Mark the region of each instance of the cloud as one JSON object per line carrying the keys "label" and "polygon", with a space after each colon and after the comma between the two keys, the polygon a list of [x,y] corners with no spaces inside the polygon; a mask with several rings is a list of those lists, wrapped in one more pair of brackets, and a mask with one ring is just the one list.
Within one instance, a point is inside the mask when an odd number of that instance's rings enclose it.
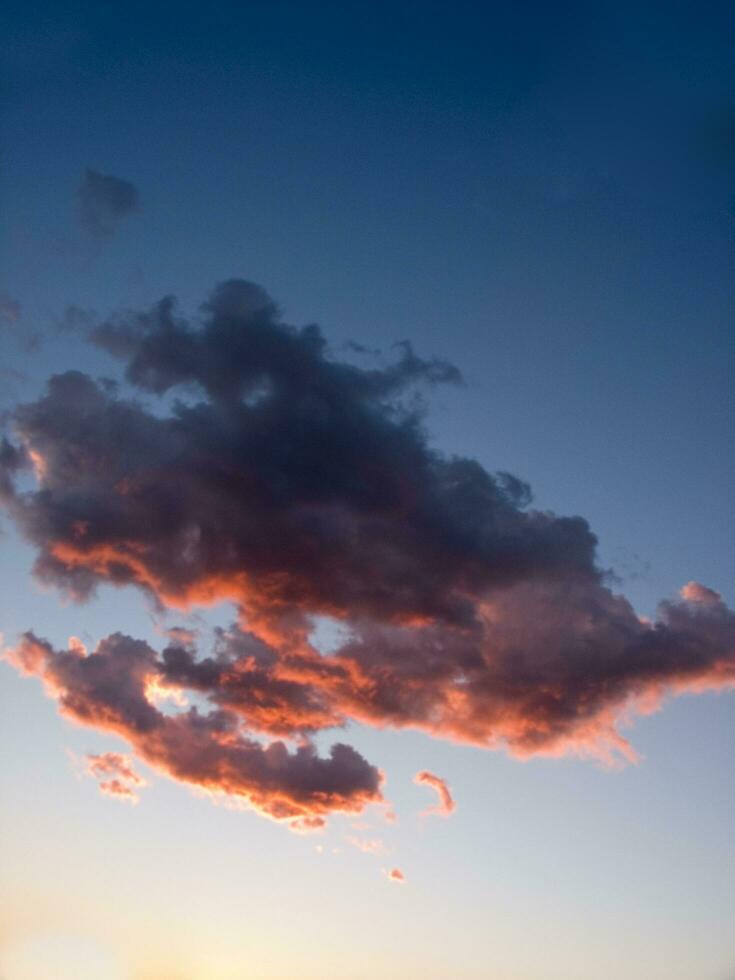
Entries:
{"label": "cloud", "polygon": [[90,235],[99,240],[109,239],[115,232],[119,224],[125,217],[139,209],[140,205],[138,192],[135,186],[127,180],[90,169],[87,169],[77,192],[78,215],[81,225]]}
{"label": "cloud", "polygon": [[322,817],[316,816],[307,816],[301,817],[291,821],[288,828],[295,833],[305,834],[323,831],[328,822]]}
{"label": "cloud", "polygon": [[99,789],[104,795],[108,795],[114,798],[137,804],[139,798],[136,793],[129,785],[118,779],[113,779],[99,783]]}
{"label": "cloud", "polygon": [[94,326],[98,318],[92,312],[77,305],[73,304],[66,307],[62,314],[58,317],[53,325],[56,333],[61,334],[65,333],[70,334],[86,335],[90,329]]}
{"label": "cloud", "polygon": [[414,783],[426,785],[435,790],[439,798],[439,803],[429,807],[422,812],[426,815],[435,814],[444,816],[448,816],[452,814],[456,808],[456,804],[452,796],[447,781],[425,769],[416,774],[414,778]]}
{"label": "cloud", "polygon": [[[439,738],[508,751],[519,757],[573,753],[613,763],[637,758],[621,730],[635,714],[653,711],[670,695],[735,686],[735,616],[715,591],[690,582],[678,598],[662,603],[655,621],[642,621],[624,597],[611,591],[596,560],[596,538],[582,517],[563,517],[532,507],[529,486],[509,473],[490,474],[475,460],[441,454],[430,445],[424,427],[424,393],[434,385],[459,381],[457,369],[401,345],[393,361],[365,368],[334,358],[317,326],[289,327],[262,288],[240,280],[218,286],[195,319],[183,318],[169,298],[147,311],[117,315],[91,328],[91,340],[122,360],[129,387],[161,399],[153,407],[77,370],[53,376],[43,397],[13,410],[14,438],[0,446],[0,501],[36,551],[35,576],[82,601],[101,583],[137,586],[157,603],[179,609],[231,600],[238,620],[203,651],[195,634],[172,634],[160,654],[142,642],[113,633],[90,655],[53,649],[30,633],[9,656],[17,668],[40,676],[66,716],[124,736],[140,759],[183,782],[241,797],[265,814],[292,821],[322,819],[335,810],[353,812],[382,799],[380,771],[343,743],[322,759],[311,745],[314,734],[351,723],[417,729]],[[319,616],[339,621],[341,640],[327,653],[310,641]],[[186,705],[192,693],[207,712]],[[18,477],[32,469],[37,487]]]}
{"label": "cloud", "polygon": [[715,607],[721,604],[722,598],[719,593],[695,581],[691,581],[683,586],[680,592],[681,597],[687,601],[699,603]]}
{"label": "cloud", "polygon": [[138,802],[137,790],[146,786],[146,782],[133,768],[132,760],[127,756],[116,753],[109,752],[100,755],[90,754],[86,756],[86,773],[97,780],[100,791],[104,794],[123,800],[134,803]]}
{"label": "cloud", "polygon": [[[23,323],[22,307],[16,299],[7,293],[0,293],[0,333],[5,332],[20,349],[26,354],[36,351],[44,339],[41,333],[31,329]],[[4,368],[0,375],[7,378],[13,374],[18,375],[22,372],[14,372],[12,368]]]}
{"label": "cloud", "polygon": [[12,505],[17,521],[39,550],[37,574],[82,599],[99,581],[132,582],[174,607],[232,599],[263,635],[306,628],[305,613],[411,624],[440,621],[460,626],[472,624],[477,595],[527,579],[564,575],[596,579],[593,536],[584,520],[523,509],[529,489],[508,475],[492,476],[473,460],[442,457],[428,446],[414,395],[417,386],[457,380],[457,371],[440,361],[419,359],[408,346],[388,367],[364,370],[329,358],[318,327],[290,328],[277,320],[274,305],[258,287],[232,281],[219,287],[204,308],[203,323],[194,326],[176,316],[170,300],[147,313],[117,318],[96,328],[93,339],[125,360],[128,380],[142,390],[162,395],[172,389],[197,400],[178,400],[170,415],[150,411],[78,371],[52,377],[46,397],[17,409],[14,421],[20,439],[46,460],[46,487]]}
{"label": "cloud", "polygon": [[400,884],[406,884],[406,879],[404,873],[398,868],[394,868],[389,870],[384,869],[384,873],[390,881]]}
{"label": "cloud", "polygon": [[12,297],[5,293],[0,293],[0,324],[15,325],[21,317],[21,308],[19,303]]}
{"label": "cloud", "polygon": [[[147,644],[116,633],[106,639],[88,656],[76,646],[60,651],[31,633],[25,633],[16,647],[6,651],[4,657],[23,674],[40,677],[48,694],[57,701],[61,715],[80,724],[115,734],[127,740],[139,759],[180,782],[215,793],[238,798],[271,819],[302,821],[298,829],[320,827],[319,818],[331,812],[358,812],[368,803],[381,800],[381,775],[352,748],[340,743],[333,745],[328,759],[319,757],[311,744],[303,743],[292,753],[282,741],[273,741],[266,747],[244,734],[235,714],[221,709],[201,714],[195,707],[170,715],[162,713],[146,694],[148,684],[160,674],[161,663]],[[113,768],[117,779],[126,778],[120,766],[106,757],[92,765],[97,773]]]}
{"label": "cloud", "polygon": [[383,841],[379,839],[374,839],[360,838],[353,836],[347,836],[346,841],[363,853],[371,855],[378,855],[384,853],[386,849]]}
{"label": "cloud", "polygon": [[86,755],[88,773],[96,778],[114,776],[138,786],[145,785],[145,781],[140,775],[136,773],[129,757],[116,753],[109,752],[102,754],[90,754]]}

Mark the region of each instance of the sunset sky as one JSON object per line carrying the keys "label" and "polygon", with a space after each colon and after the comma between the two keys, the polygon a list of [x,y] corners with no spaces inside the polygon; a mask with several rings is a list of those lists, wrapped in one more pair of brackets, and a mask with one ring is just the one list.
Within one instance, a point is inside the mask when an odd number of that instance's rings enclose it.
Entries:
{"label": "sunset sky", "polygon": [[735,328],[735,15],[731,4],[567,4],[275,2],[200,5],[11,4],[0,22],[2,225],[0,240],[0,736],[0,980],[735,980],[735,633],[734,414]]}

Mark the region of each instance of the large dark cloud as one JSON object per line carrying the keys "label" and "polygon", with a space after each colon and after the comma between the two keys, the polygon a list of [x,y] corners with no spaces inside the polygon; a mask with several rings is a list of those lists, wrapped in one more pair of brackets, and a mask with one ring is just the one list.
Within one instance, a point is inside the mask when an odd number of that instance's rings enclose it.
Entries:
{"label": "large dark cloud", "polygon": [[[651,711],[667,694],[732,686],[735,679],[735,618],[715,592],[690,582],[678,600],[662,604],[657,622],[642,621],[624,598],[611,592],[595,560],[595,538],[584,520],[531,509],[529,487],[510,474],[491,475],[473,460],[442,455],[430,447],[423,427],[421,389],[459,379],[456,369],[441,361],[421,359],[405,344],[392,362],[365,369],[332,357],[317,326],[288,327],[262,288],[233,280],[218,287],[195,322],[180,316],[169,298],[146,312],[121,314],[91,329],[93,341],[123,361],[127,383],[154,406],[78,372],[56,375],[43,398],[14,410],[15,439],[0,450],[0,493],[8,511],[37,550],[36,575],[79,599],[89,596],[98,583],[134,584],[163,604],[181,608],[231,599],[240,616],[231,630],[218,633],[213,651],[198,651],[190,640],[173,640],[160,655],[128,638],[110,637],[86,660],[73,651],[57,652],[29,637],[13,661],[44,678],[66,714],[124,735],[139,755],[176,778],[241,794],[265,812],[314,823],[331,809],[353,809],[380,798],[378,772],[344,745],[323,761],[310,748],[312,734],[356,720],[380,726],[415,727],[437,736],[528,754],[588,753],[607,759],[634,754],[618,727],[633,711]],[[348,634],[338,650],[325,656],[309,642],[315,615],[338,617]],[[156,705],[155,686],[182,695],[193,692],[209,704],[208,712],[163,713]],[[267,749],[247,734],[300,744],[293,755],[277,740]],[[38,485],[25,491],[18,475],[32,466]]]}
{"label": "large dark cloud", "polygon": [[160,396],[172,389],[191,395],[166,414],[156,413],[75,371],[53,377],[46,397],[16,410],[16,434],[44,469],[39,491],[10,501],[16,520],[39,549],[38,574],[84,596],[101,579],[136,583],[171,605],[232,598],[253,618],[294,627],[304,612],[408,623],[433,620],[471,622],[476,601],[490,589],[528,579],[566,577],[597,581],[593,536],[584,520],[524,509],[528,487],[510,476],[493,477],[473,460],[443,457],[428,447],[411,391],[418,384],[457,380],[457,371],[443,362],[418,358],[407,345],[390,366],[366,370],[330,359],[318,327],[295,330],[279,322],[273,305],[259,288],[233,281],[217,288],[198,326],[178,318],[169,299],[148,313],[116,318],[93,331],[95,341],[125,359],[128,382]]}
{"label": "large dark cloud", "polygon": [[102,240],[112,237],[122,219],[139,209],[140,203],[138,190],[131,182],[115,176],[101,173],[92,169],[87,169],[77,192],[77,209],[79,221],[84,229],[95,238]]}

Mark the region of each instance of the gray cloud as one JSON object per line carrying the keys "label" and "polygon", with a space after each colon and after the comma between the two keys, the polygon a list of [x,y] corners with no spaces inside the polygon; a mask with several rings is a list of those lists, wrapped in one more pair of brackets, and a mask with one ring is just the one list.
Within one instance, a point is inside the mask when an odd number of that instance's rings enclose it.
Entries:
{"label": "gray cloud", "polygon": [[597,580],[593,536],[584,520],[527,510],[528,486],[507,474],[492,476],[473,460],[442,456],[428,446],[414,392],[418,386],[459,380],[457,370],[440,361],[420,359],[406,344],[393,365],[365,370],[330,358],[318,327],[292,328],[280,322],[274,306],[261,290],[246,283],[231,282],[217,288],[196,325],[176,315],[172,301],[166,299],[151,311],[117,317],[94,330],[95,341],[125,360],[128,382],[148,392],[188,391],[196,401],[177,401],[170,415],[155,414],[77,371],[52,377],[46,397],[17,409],[13,418],[20,441],[43,460],[43,490],[6,500],[18,523],[39,550],[37,574],[79,596],[89,594],[97,581],[134,582],[166,603],[181,604],[226,597],[239,603],[252,622],[293,631],[305,614],[366,615],[403,623],[438,617],[455,623],[472,621],[476,598],[491,588],[530,578],[566,576]]}

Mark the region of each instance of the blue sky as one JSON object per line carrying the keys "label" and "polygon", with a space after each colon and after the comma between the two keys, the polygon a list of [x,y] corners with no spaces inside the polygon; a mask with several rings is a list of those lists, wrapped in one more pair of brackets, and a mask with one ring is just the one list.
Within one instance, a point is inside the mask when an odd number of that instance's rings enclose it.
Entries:
{"label": "blue sky", "polygon": [[[318,322],[338,355],[350,341],[385,350],[407,338],[421,355],[446,358],[461,368],[466,384],[433,392],[426,424],[434,446],[529,480],[537,508],[585,516],[599,538],[600,560],[642,616],[693,579],[735,601],[733,428],[735,184],[734,14],[727,4],[580,5],[245,3],[240,8],[13,6],[3,17],[1,293],[20,304],[20,319],[2,326],[3,409],[35,397],[51,372],[69,368],[119,377],[119,364],[56,325],[70,304],[104,315],[175,294],[183,311],[193,311],[217,282],[238,276],[264,285],[292,324]],[[20,899],[4,894],[5,980],[37,980],[20,947],[49,935],[73,936],[69,959],[94,942],[111,958],[98,979],[183,980],[291,977],[296,949],[302,976],[494,977],[517,980],[640,978],[726,980],[734,965],[732,806],[733,701],[727,694],[684,697],[637,723],[631,737],[645,760],[614,774],[582,760],[516,760],[412,733],[351,728],[350,741],[370,758],[382,758],[400,823],[379,830],[410,877],[405,889],[389,889],[371,859],[349,847],[340,828],[316,844],[248,814],[212,806],[159,776],[135,810],[97,795],[92,781],[77,779],[65,752],[120,750],[114,737],[67,725],[33,683],[2,667],[4,855]],[[149,608],[137,592],[106,587],[86,606],[69,605],[31,580],[32,551],[4,521],[0,628],[9,642],[30,625],[57,644],[73,634],[95,641],[117,628],[161,645]],[[142,203],[106,241],[90,238],[75,218],[75,193],[87,167],[134,183]],[[429,794],[410,779],[422,767],[448,778],[459,808],[447,822],[416,817]],[[106,918],[94,907],[112,890],[115,912]],[[217,609],[210,621],[229,622],[231,610]]]}

